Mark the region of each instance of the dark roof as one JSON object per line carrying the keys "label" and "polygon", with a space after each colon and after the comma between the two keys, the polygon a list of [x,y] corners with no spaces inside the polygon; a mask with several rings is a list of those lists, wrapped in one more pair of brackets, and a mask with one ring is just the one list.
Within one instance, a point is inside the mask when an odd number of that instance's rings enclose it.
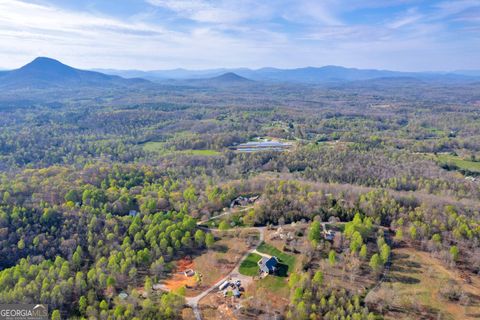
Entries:
{"label": "dark roof", "polygon": [[262,257],[262,258],[258,263],[259,266],[261,271],[267,273],[271,273],[269,272],[275,271],[275,268],[278,263],[278,259],[274,256],[273,256],[269,258],[265,257]]}

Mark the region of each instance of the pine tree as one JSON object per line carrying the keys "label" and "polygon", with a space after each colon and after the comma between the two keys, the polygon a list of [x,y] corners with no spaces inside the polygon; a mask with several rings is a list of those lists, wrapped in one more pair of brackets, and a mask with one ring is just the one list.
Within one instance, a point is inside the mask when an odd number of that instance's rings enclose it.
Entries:
{"label": "pine tree", "polygon": [[381,257],[376,253],[371,257],[369,264],[373,271],[377,272],[380,270],[382,263]]}
{"label": "pine tree", "polygon": [[329,262],[331,266],[334,266],[336,262],[336,254],[334,250],[330,250],[328,258]]}
{"label": "pine tree", "polygon": [[54,310],[52,313],[51,319],[54,320],[61,320],[61,315],[59,310]]}
{"label": "pine tree", "polygon": [[321,286],[323,283],[323,278],[324,280],[323,273],[320,271],[316,271],[314,276],[313,279],[313,283],[318,286]]}
{"label": "pine tree", "polygon": [[207,233],[205,238],[205,242],[207,247],[210,248],[214,245],[215,241],[214,237],[211,233]]}
{"label": "pine tree", "polygon": [[360,258],[365,259],[366,259],[368,253],[366,244],[363,244],[360,250],[359,254]]}

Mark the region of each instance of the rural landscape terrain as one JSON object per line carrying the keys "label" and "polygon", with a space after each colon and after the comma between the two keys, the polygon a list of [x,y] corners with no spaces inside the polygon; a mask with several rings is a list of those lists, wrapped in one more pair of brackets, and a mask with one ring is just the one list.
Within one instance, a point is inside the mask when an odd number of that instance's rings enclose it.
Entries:
{"label": "rural landscape terrain", "polygon": [[[230,70],[204,77],[190,74],[174,80],[133,78],[75,69],[49,58],[38,58],[20,69],[0,73],[0,303],[46,303],[51,319],[325,319],[331,320],[418,319],[466,320],[480,318],[480,78],[455,74],[403,74],[332,68],[283,71],[279,79],[252,71],[239,75]],[[302,81],[302,72],[309,72],[311,81]]]}

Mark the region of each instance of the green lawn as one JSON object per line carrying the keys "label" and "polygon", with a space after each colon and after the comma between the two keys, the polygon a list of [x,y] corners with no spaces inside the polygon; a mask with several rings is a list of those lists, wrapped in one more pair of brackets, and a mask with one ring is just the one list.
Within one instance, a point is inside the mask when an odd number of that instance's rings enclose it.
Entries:
{"label": "green lawn", "polygon": [[286,270],[284,275],[286,276],[288,272],[292,272],[294,270],[295,266],[295,257],[291,255],[285,253],[281,251],[275,247],[264,242],[256,249],[260,252],[273,256],[276,256],[279,260],[280,264],[284,264],[289,268]]}
{"label": "green lawn", "polygon": [[445,163],[454,163],[458,168],[474,172],[476,172],[480,173],[480,162],[471,161],[469,160],[465,160],[457,156],[446,154],[439,154],[437,157],[440,162]]}
{"label": "green lawn", "polygon": [[164,147],[165,142],[148,142],[143,145],[143,149],[148,152],[161,152],[165,150]]}
{"label": "green lawn", "polygon": [[270,275],[262,279],[257,282],[256,283],[257,288],[265,288],[271,293],[277,296],[288,298],[289,294],[288,280],[284,277],[278,277]]}
{"label": "green lawn", "polygon": [[246,258],[241,264],[239,268],[239,270],[240,274],[248,276],[255,276],[259,274],[259,268],[257,263],[261,258],[261,256],[255,253],[250,253]]}
{"label": "green lawn", "polygon": [[208,149],[204,150],[185,150],[179,151],[186,154],[198,155],[207,156],[214,156],[222,154],[219,151]]}
{"label": "green lawn", "polygon": [[165,146],[165,142],[148,142],[143,145],[143,149],[148,152],[154,152],[158,153],[162,155],[181,154],[191,155],[210,156],[214,156],[222,154],[218,151],[209,149],[203,150],[195,150],[191,149],[185,150],[176,150],[166,149]]}

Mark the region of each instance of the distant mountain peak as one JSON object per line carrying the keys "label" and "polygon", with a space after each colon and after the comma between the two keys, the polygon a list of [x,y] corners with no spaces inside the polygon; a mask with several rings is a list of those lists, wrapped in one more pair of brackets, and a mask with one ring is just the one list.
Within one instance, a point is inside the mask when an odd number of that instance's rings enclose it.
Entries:
{"label": "distant mountain peak", "polygon": [[38,57],[34,59],[34,60],[20,68],[17,70],[26,71],[32,71],[50,73],[55,73],[74,72],[76,69],[64,64],[57,60],[51,58],[45,57]]}
{"label": "distant mountain peak", "polygon": [[208,79],[209,80],[219,81],[230,82],[250,82],[253,80],[248,79],[237,74],[233,72],[228,72],[221,75]]}
{"label": "distant mountain peak", "polygon": [[55,59],[47,57],[43,57],[41,56],[36,58],[31,62],[28,64],[45,63],[49,63],[62,64],[61,62]]}
{"label": "distant mountain peak", "polygon": [[0,80],[0,87],[19,88],[43,88],[64,87],[87,86],[99,86],[122,85],[136,82],[136,81],[123,79],[117,76],[106,75],[102,73],[82,70],[74,68],[64,64],[57,60],[46,57],[38,57],[29,63],[18,69],[2,73]]}

